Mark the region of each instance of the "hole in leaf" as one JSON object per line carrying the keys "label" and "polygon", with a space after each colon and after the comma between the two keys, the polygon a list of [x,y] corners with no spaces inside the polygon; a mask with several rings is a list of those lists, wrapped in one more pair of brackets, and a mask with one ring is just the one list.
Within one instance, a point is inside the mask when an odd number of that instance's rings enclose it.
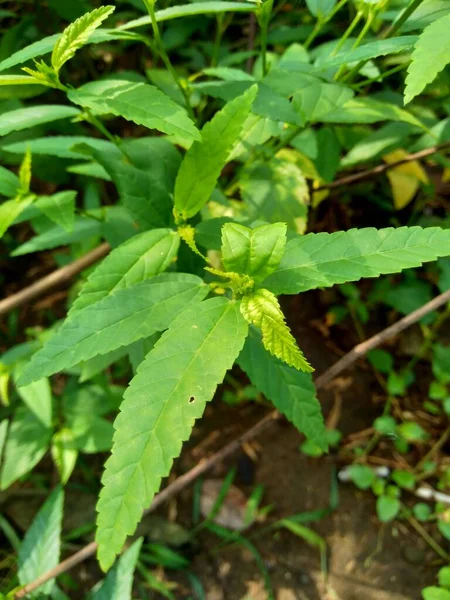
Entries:
{"label": "hole in leaf", "polygon": [[189,400],[189,402],[190,404],[194,402],[195,401],[195,397],[193,396],[191,396]]}

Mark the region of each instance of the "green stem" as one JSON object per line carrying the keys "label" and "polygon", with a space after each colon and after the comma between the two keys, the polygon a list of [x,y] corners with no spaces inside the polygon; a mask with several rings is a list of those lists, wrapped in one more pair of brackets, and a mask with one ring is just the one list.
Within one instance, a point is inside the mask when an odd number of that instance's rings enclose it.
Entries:
{"label": "green stem", "polygon": [[315,39],[322,29],[334,16],[349,0],[340,0],[336,5],[332,11],[325,17],[317,20],[315,25],[311,33],[308,37],[304,44],[304,48],[308,49],[309,47]]}
{"label": "green stem", "polygon": [[[373,21],[374,15],[373,13],[370,13],[368,17],[366,22],[360,32],[352,47],[352,50],[358,47],[364,38],[371,26]],[[338,81],[341,75],[346,68],[346,65],[342,65],[334,77],[334,81]],[[359,12],[355,18],[358,17]]]}
{"label": "green stem", "polygon": [[128,156],[121,144],[121,139],[117,137],[110,133],[103,123],[95,116],[89,108],[83,108],[86,115],[86,120],[98,130],[102,135],[116,146],[121,152],[127,160],[130,160]]}
{"label": "green stem", "polygon": [[359,22],[363,15],[362,11],[358,11],[354,18],[341,38],[331,54],[332,57],[336,56],[343,46],[348,38],[351,34]]}
{"label": "green stem", "polygon": [[424,540],[434,551],[436,554],[446,562],[450,562],[450,555],[440,546],[433,539],[424,528],[414,517],[410,516],[405,516],[410,524]]}
{"label": "green stem", "polygon": [[[379,82],[383,80],[389,76],[403,70],[407,67],[407,63],[403,63],[394,67],[375,77],[366,79],[359,83],[354,85],[354,89],[359,89],[364,87],[374,82]],[[345,82],[345,77],[344,80]]]}
{"label": "green stem", "polygon": [[212,52],[211,59],[211,66],[214,67],[218,64],[218,60],[219,58],[221,41],[224,30],[223,24],[224,18],[223,14],[219,13],[216,18],[216,35]]}
{"label": "green stem", "polygon": [[152,27],[156,46],[166,68],[171,75],[183,96],[189,116],[195,121],[195,117],[190,103],[189,96],[186,89],[179,78],[176,70],[173,66],[163,44],[161,37],[159,28],[155,13],[154,6],[155,0],[143,0],[151,19]]}

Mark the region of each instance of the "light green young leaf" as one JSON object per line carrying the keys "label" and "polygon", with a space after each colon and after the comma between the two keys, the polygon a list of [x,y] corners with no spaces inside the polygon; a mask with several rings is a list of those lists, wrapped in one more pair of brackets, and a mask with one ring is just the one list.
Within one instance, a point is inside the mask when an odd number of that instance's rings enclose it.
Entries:
{"label": "light green young leaf", "polygon": [[337,0],[306,0],[306,3],[309,9],[313,16],[317,17],[321,20],[329,15],[333,9],[336,4]]}
{"label": "light green young leaf", "polygon": [[67,245],[102,235],[104,223],[94,218],[82,217],[76,217],[72,231],[68,232],[59,225],[46,230],[42,233],[32,238],[28,241],[17,247],[11,254],[11,256],[18,256],[42,250],[51,249],[60,246]]}
{"label": "light green young leaf", "polygon": [[188,140],[200,140],[200,135],[196,127],[187,115],[185,110],[157,88],[151,85],[143,83],[109,79],[101,81],[89,83],[77,89],[69,91],[68,98],[74,103],[98,112],[106,114],[111,113],[151,129],[155,129],[167,134],[181,135]]}
{"label": "light green young leaf", "polygon": [[52,458],[54,463],[57,468],[60,479],[62,485],[65,485],[69,479],[75,466],[78,455],[78,451],[74,443],[74,435],[68,428],[64,428],[54,434],[52,439],[51,452]]}
{"label": "light green young leaf", "polygon": [[15,220],[33,201],[33,197],[29,196],[29,197],[21,199],[14,199],[8,200],[0,204],[0,238],[3,236],[5,232]]}
{"label": "light green young leaf", "polygon": [[131,596],[134,570],[138,559],[142,544],[144,538],[138,538],[130,547],[118,560],[112,569],[101,583],[100,587],[90,596],[90,600],[131,600]]}
{"label": "light green young leaf", "polygon": [[52,406],[52,392],[48,378],[43,378],[25,387],[19,387],[17,390],[19,395],[28,408],[43,425],[48,428],[51,428],[52,424],[52,415],[53,411]]}
{"label": "light green young leaf", "polygon": [[18,177],[13,172],[8,169],[4,167],[0,166],[0,194],[9,198],[14,198],[18,190],[20,183]]}
{"label": "light green young leaf", "polygon": [[75,202],[77,191],[65,190],[49,196],[42,196],[37,200],[35,204],[50,220],[64,228],[67,231],[72,231],[75,218]]}
{"label": "light green young leaf", "polygon": [[311,289],[331,286],[335,284],[358,280],[363,277],[377,277],[381,274],[396,273],[406,268],[419,267],[423,262],[434,261],[437,257],[450,255],[450,231],[438,228],[402,227],[376,230],[372,228],[355,229],[333,233],[308,234],[302,237],[298,236],[288,242],[279,267],[265,282],[265,286],[276,294],[296,294]]}
{"label": "light green young leaf", "polygon": [[14,131],[20,131],[38,125],[76,116],[81,112],[77,109],[69,106],[51,105],[44,105],[18,109],[0,114],[0,135],[6,135]]}
{"label": "light green young leaf", "polygon": [[28,194],[30,190],[31,179],[32,175],[32,157],[31,152],[28,147],[25,153],[21,164],[19,170],[19,188],[18,192],[19,196],[24,196]]}
{"label": "light green young leaf", "polygon": [[419,120],[411,114],[395,105],[384,102],[368,97],[359,97],[350,99],[342,106],[322,116],[321,120],[324,122],[341,124],[364,123],[370,124],[385,120],[402,121],[423,128],[423,126]]}
{"label": "light green young leaf", "polygon": [[450,600],[450,591],[446,589],[440,587],[434,586],[430,586],[422,589],[422,594],[423,600]]}
{"label": "light green young leaf", "polygon": [[177,233],[169,229],[157,229],[136,235],[112,251],[92,273],[82,288],[69,313],[70,317],[76,312],[120,290],[134,285],[165,271],[176,258],[180,241]]}
{"label": "light green young leaf", "polygon": [[412,60],[408,68],[408,73],[406,79],[405,97],[404,102],[406,104],[423,91],[426,86],[433,81],[436,77],[450,62],[450,37],[449,33],[450,23],[450,14],[447,14],[426,27],[419,37],[412,54]]}
{"label": "light green young leaf", "polygon": [[249,275],[257,282],[261,282],[277,268],[280,262],[286,242],[286,223],[278,223],[265,225],[252,229],[236,223],[226,223],[222,229],[222,261],[226,270]]}
{"label": "light green young leaf", "polygon": [[240,313],[238,304],[222,298],[212,298],[183,312],[163,335],[141,365],[125,394],[120,413],[116,420],[113,453],[107,462],[98,507],[98,527],[96,539],[99,544],[98,556],[103,569],[109,568],[128,535],[133,534],[144,509],[149,506],[160,485],[161,479],[169,474],[174,458],[179,455],[183,441],[189,439],[195,420],[203,414],[206,402],[212,399],[217,385],[221,382],[242,348],[248,330],[247,325]]}
{"label": "light green young leaf", "polygon": [[263,346],[260,333],[254,327],[250,327],[249,334],[243,349],[237,361],[239,365],[246,373],[251,381],[297,429],[322,450],[327,452],[327,446],[324,420],[320,404],[316,397],[314,385],[310,373],[305,373],[287,365],[278,359],[269,355]]}
{"label": "light green young leaf", "polygon": [[[208,0],[200,2],[193,2],[189,4],[173,6],[156,11],[156,21],[159,22],[176,18],[206,14],[217,14],[227,12],[255,12],[257,5],[254,3],[241,2],[222,0]],[[151,24],[151,18],[148,16],[144,16],[128,22],[120,26],[119,30],[126,30],[143,26],[147,26]]]}
{"label": "light green young leaf", "polygon": [[0,75],[0,86],[21,85],[42,85],[42,82],[36,79],[35,77],[27,75]]}
{"label": "light green young leaf", "polygon": [[[62,488],[56,487],[39,511],[27,532],[19,550],[18,561],[18,576],[21,586],[32,582],[45,572],[55,567],[59,563],[64,495]],[[54,578],[41,586],[36,590],[27,595],[32,598],[39,598],[43,595],[47,597],[51,595],[55,583]]]}
{"label": "light green young leaf", "polygon": [[13,419],[9,428],[6,442],[4,450],[4,458],[0,481],[0,488],[3,490],[9,487],[12,483],[32,469],[41,459],[47,451],[53,430],[47,427],[26,407],[21,407],[16,410]]}
{"label": "light green young leaf", "polygon": [[67,319],[59,329],[33,357],[20,376],[18,385],[26,385],[40,378],[70,367],[92,357],[132,343],[157,331],[162,331],[167,328],[173,319],[190,303],[200,302],[209,291],[200,278],[189,274],[162,274],[127,288],[121,289],[97,302],[78,311]]}
{"label": "light green young leaf", "polygon": [[201,130],[201,142],[194,142],[183,158],[175,184],[174,200],[176,214],[181,220],[185,220],[195,215],[205,204],[209,199],[215,187],[218,178],[249,114],[257,91],[257,86],[253,86],[241,96],[230,102],[209,121]]}
{"label": "light green young leaf", "polygon": [[86,44],[90,36],[115,9],[115,6],[102,6],[78,18],[65,29],[60,37],[56,42],[53,49],[51,60],[52,68],[58,73],[62,66],[73,57],[76,51]]}
{"label": "light green young leaf", "polygon": [[271,354],[290,366],[302,371],[309,372],[314,371],[297,345],[295,340],[285,322],[284,315],[274,294],[265,289],[259,289],[252,294],[246,295],[242,298],[240,308],[243,315],[247,322],[256,326],[262,330],[262,342],[266,350]]}

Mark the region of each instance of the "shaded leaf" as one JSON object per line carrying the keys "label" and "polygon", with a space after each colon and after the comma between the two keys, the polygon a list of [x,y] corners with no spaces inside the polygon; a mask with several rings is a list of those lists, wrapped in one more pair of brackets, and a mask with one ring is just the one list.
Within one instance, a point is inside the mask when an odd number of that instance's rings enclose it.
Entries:
{"label": "shaded leaf", "polygon": [[0,115],[0,135],[6,135],[14,131],[18,131],[39,125],[75,116],[81,112],[77,109],[69,106],[51,105],[43,105],[17,109],[13,111],[5,112]]}
{"label": "shaded leaf", "polygon": [[132,590],[134,570],[139,557],[139,554],[142,546],[143,538],[138,538],[124,553],[118,560],[106,577],[101,583],[100,587],[90,596],[90,600],[131,600],[132,596]]}

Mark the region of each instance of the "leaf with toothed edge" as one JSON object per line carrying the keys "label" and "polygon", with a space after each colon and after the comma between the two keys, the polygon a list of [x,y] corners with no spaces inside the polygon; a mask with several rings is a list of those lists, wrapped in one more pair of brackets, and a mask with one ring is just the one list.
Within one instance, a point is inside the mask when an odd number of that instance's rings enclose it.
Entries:
{"label": "leaf with toothed edge", "polygon": [[248,327],[240,312],[238,303],[224,298],[212,298],[194,307],[190,307],[175,320],[140,365],[135,376],[125,394],[120,413],[116,420],[112,454],[108,460],[102,480],[103,486],[97,507],[98,513],[96,541],[99,545],[98,556],[102,569],[108,569],[129,535],[133,534],[144,510],[150,505],[154,495],[160,487],[161,479],[169,474],[173,461],[180,453],[183,441],[189,439],[195,420],[202,416],[206,403],[212,399],[216,388],[236,359],[245,341]]}

